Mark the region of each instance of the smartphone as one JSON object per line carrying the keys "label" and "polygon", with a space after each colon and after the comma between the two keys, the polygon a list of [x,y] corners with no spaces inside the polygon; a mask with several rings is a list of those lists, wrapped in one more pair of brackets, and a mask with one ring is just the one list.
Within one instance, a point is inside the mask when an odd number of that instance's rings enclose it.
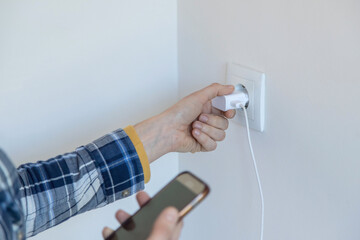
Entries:
{"label": "smartphone", "polygon": [[160,213],[166,208],[170,206],[177,208],[180,214],[180,218],[182,218],[186,215],[207,196],[210,190],[207,184],[189,172],[183,172],[178,175],[143,206],[131,217],[127,220],[112,234],[105,240],[142,240],[148,238],[151,232],[155,221]]}

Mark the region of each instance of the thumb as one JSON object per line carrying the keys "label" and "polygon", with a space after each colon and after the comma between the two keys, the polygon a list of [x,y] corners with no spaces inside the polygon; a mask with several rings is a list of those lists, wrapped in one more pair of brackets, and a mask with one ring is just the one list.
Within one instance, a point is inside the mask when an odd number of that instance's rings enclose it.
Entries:
{"label": "thumb", "polygon": [[202,93],[206,95],[208,101],[218,96],[222,96],[227,94],[231,94],[234,90],[234,86],[230,85],[223,85],[218,83],[214,83],[212,84],[200,91],[202,91]]}
{"label": "thumb", "polygon": [[170,240],[175,233],[176,227],[179,217],[179,215],[177,209],[173,207],[169,207],[162,211],[162,212],[159,216],[154,224],[152,232],[148,240]]}

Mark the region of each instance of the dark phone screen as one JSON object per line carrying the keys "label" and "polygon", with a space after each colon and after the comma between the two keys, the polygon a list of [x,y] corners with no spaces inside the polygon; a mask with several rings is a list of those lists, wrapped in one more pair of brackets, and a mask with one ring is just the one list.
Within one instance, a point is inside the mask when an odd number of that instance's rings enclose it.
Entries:
{"label": "dark phone screen", "polygon": [[181,183],[175,179],[156,195],[138,212],[124,223],[113,235],[108,238],[108,240],[142,240],[147,238],[151,232],[154,223],[158,215],[167,207],[172,206],[176,208],[180,211],[194,199],[197,195]]}

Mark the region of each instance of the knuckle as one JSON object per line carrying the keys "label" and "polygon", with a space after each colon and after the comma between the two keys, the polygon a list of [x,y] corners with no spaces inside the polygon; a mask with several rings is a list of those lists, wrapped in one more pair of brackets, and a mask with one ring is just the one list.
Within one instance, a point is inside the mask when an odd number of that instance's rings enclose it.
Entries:
{"label": "knuckle", "polygon": [[226,135],[227,134],[223,131],[222,131],[219,138],[219,141],[223,141],[225,139]]}
{"label": "knuckle", "polygon": [[214,151],[217,147],[217,146],[216,142],[212,143],[211,143],[208,148],[208,151]]}
{"label": "knuckle", "polygon": [[197,145],[195,149],[195,152],[201,152],[202,147],[200,146],[202,145]]}
{"label": "knuckle", "polygon": [[225,118],[224,125],[224,130],[228,129],[229,125],[229,121],[226,119]]}
{"label": "knuckle", "polygon": [[206,124],[202,124],[204,123],[199,122],[201,125],[201,131],[205,133],[209,133],[210,130],[208,125]]}
{"label": "knuckle", "polygon": [[199,139],[198,142],[193,142],[186,147],[185,149],[190,149],[188,150],[192,153],[195,153],[201,151],[201,143]]}
{"label": "knuckle", "polygon": [[212,151],[216,150],[217,146],[217,144],[215,142],[212,147]]}
{"label": "knuckle", "polygon": [[213,124],[212,125],[217,128],[219,128],[225,130],[227,129],[228,125],[228,120],[220,116],[213,116],[212,121]]}
{"label": "knuckle", "polygon": [[225,117],[219,116],[215,116],[214,121],[215,122],[217,127],[220,128],[224,128],[227,124],[227,119],[223,118]]}

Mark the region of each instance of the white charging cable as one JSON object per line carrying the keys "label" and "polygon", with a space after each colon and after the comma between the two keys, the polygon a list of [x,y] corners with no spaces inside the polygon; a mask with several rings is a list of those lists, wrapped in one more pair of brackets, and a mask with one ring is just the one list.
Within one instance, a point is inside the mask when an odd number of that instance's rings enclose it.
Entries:
{"label": "white charging cable", "polygon": [[246,107],[244,106],[242,102],[238,101],[233,101],[235,102],[231,102],[231,105],[236,108],[241,108],[244,112],[245,120],[246,124],[248,141],[251,154],[255,171],[258,185],[259,190],[261,199],[261,226],[260,239],[263,240],[264,220],[264,199],[263,194],[262,187],[259,175],[256,161],[252,145],[250,133],[249,125]]}
{"label": "white charging cable", "polygon": [[231,94],[217,97],[212,100],[212,106],[225,112],[231,109],[243,109],[245,117],[248,139],[249,146],[251,154],[256,175],[259,190],[261,199],[261,225],[260,240],[263,240],[264,220],[264,199],[263,194],[262,187],[259,175],[256,161],[252,145],[251,139],[248,119],[246,107],[249,102],[249,96],[247,91],[244,86],[239,86],[236,91]]}

